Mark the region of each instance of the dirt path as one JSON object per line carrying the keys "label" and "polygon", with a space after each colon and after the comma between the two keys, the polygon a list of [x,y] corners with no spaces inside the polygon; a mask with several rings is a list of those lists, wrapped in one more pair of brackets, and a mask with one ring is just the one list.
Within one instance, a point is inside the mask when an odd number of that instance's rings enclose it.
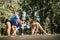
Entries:
{"label": "dirt path", "polygon": [[9,36],[11,37],[5,36],[0,36],[0,40],[60,40],[60,34],[54,34],[50,35],[26,35],[14,36]]}

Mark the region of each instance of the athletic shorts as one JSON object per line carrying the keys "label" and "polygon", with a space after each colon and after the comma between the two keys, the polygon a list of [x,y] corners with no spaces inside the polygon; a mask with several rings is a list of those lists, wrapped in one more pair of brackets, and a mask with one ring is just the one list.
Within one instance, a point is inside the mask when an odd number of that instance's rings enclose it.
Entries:
{"label": "athletic shorts", "polygon": [[10,22],[11,24],[11,26],[15,24],[14,23],[7,19],[6,18],[5,25],[6,23],[6,22]]}

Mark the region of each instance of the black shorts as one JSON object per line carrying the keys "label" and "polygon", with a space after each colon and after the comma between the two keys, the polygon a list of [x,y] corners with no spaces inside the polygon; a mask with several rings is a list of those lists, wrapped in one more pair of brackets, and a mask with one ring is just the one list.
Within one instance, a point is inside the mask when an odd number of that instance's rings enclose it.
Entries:
{"label": "black shorts", "polygon": [[13,23],[14,22],[9,21],[11,20],[6,19],[5,24],[8,22],[12,23],[11,24],[12,27]]}

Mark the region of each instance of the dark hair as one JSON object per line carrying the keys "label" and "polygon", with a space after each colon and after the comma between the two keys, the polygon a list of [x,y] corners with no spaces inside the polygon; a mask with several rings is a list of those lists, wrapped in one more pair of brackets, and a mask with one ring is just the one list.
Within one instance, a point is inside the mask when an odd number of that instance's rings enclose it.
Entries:
{"label": "dark hair", "polygon": [[26,20],[20,19],[21,21],[25,21]]}
{"label": "dark hair", "polygon": [[33,20],[31,20],[31,23],[33,23]]}
{"label": "dark hair", "polygon": [[32,19],[31,22],[31,23],[36,22],[36,21]]}

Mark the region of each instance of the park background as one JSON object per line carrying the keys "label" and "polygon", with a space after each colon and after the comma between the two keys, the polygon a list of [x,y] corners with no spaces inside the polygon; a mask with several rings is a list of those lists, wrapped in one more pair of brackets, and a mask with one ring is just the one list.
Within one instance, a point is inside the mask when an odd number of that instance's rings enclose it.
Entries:
{"label": "park background", "polygon": [[52,34],[57,33],[55,34],[60,33],[60,0],[0,0],[0,32],[1,30],[1,29],[5,29],[6,28],[5,24],[5,20],[8,18],[9,18],[13,17],[14,13],[13,9],[14,10],[15,9],[18,14],[19,12],[20,18],[20,19],[24,19],[27,23],[28,21],[28,26],[29,24],[31,19],[35,19],[33,20],[38,21],[47,32]]}

